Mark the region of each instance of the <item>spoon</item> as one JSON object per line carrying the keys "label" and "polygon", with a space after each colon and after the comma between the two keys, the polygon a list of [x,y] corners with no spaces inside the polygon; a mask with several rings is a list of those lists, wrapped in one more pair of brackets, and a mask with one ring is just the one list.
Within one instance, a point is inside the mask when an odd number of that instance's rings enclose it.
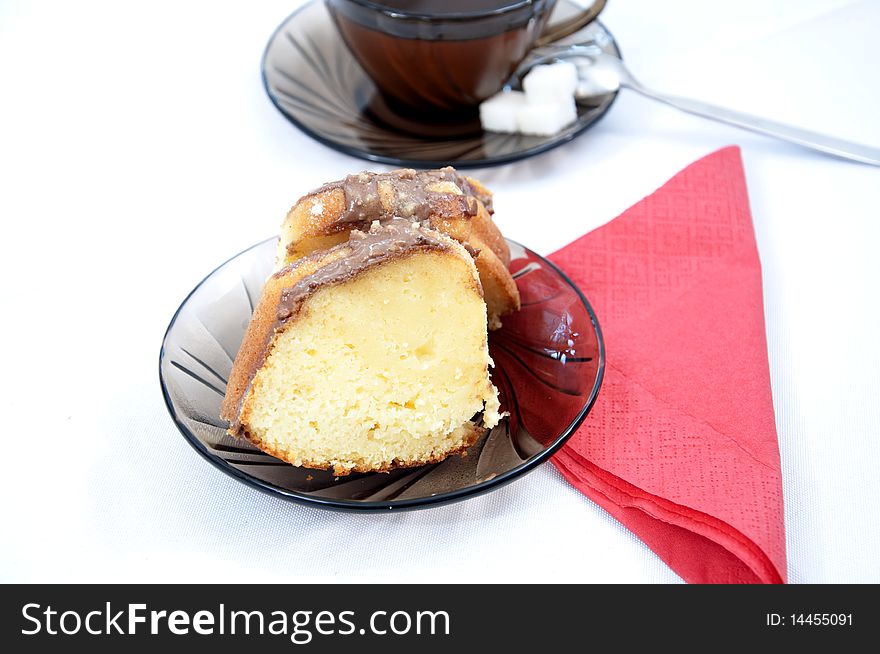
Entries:
{"label": "spoon", "polygon": [[584,43],[557,49],[531,59],[515,73],[508,87],[521,89],[522,79],[532,66],[564,59],[579,59],[583,64],[578,66],[580,81],[576,100],[587,102],[615,92],[622,88],[628,88],[650,98],[690,113],[784,140],[831,155],[868,164],[880,166],[880,149],[844,140],[695,100],[658,92],[647,88],[636,80],[620,59],[604,52],[593,43]]}

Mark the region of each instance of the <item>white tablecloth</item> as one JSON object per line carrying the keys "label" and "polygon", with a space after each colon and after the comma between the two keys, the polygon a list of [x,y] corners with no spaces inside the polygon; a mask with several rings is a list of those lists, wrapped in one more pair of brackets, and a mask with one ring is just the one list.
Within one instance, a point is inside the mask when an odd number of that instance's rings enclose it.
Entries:
{"label": "white tablecloth", "polygon": [[[260,84],[262,46],[298,1],[226,2],[9,2],[0,3],[0,187],[3,366],[1,398],[5,427],[0,581],[531,581],[674,582],[680,579],[635,537],[565,482],[550,464],[491,494],[446,507],[386,515],[335,514],[281,501],[240,484],[207,464],[181,437],[165,410],[157,378],[157,354],[167,322],[188,291],[220,261],[275,233],[288,207],[306,190],[362,168],[383,169],[326,148],[292,127],[271,105]],[[731,142],[742,146],[765,282],[766,325],[783,469],[790,581],[796,582],[880,582],[880,302],[880,169],[837,160],[690,116],[624,91],[606,119],[570,144],[526,161],[473,173],[495,191],[498,221],[509,236],[545,254],[614,217],[692,161]],[[880,3],[870,0],[742,0],[735,2],[611,0],[603,18],[636,74],[648,85],[880,146]]]}

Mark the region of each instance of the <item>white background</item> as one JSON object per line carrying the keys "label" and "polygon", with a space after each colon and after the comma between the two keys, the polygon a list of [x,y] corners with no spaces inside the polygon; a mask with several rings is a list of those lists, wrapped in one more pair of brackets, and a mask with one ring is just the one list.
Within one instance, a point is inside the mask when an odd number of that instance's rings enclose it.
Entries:
{"label": "white background", "polygon": [[[373,165],[332,151],[297,131],[273,108],[260,86],[259,63],[265,41],[298,1],[224,2],[6,2],[0,3],[0,191],[3,364],[0,387],[4,428],[0,581],[529,581],[674,582],[680,579],[628,531],[563,481],[550,464],[496,492],[448,507],[391,515],[343,515],[290,504],[245,487],[211,467],[181,438],[164,408],[157,376],[158,351],[167,322],[188,291],[219,262],[274,233],[292,202],[318,184]],[[497,219],[507,235],[545,254],[618,215],[690,162],[726,144],[742,145],[764,277],[768,342],[783,468],[790,581],[797,582],[880,582],[880,309],[880,169],[836,160],[689,116],[624,91],[607,117],[575,142],[530,160],[474,173],[496,192]],[[880,3],[873,0],[739,0],[735,2],[611,0],[604,17],[632,68],[647,85],[880,146]]]}

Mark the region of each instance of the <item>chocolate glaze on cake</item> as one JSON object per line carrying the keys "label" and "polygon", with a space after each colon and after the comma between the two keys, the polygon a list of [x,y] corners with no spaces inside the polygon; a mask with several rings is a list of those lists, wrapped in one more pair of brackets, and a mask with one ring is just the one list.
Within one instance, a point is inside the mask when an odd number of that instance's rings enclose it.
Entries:
{"label": "chocolate glaze on cake", "polygon": [[[477,199],[492,213],[492,195],[478,191],[470,182],[451,167],[436,170],[422,171],[407,169],[378,174],[366,172],[348,176],[342,180],[326,184],[308,195],[314,195],[338,189],[343,190],[345,197],[345,208],[337,222],[342,229],[345,224],[356,223],[370,223],[375,220],[385,220],[396,217],[425,220],[434,215],[444,219],[463,215],[474,216],[478,211]],[[427,188],[438,182],[452,182],[462,191],[462,195],[454,195],[447,192],[433,191]],[[392,191],[393,199],[390,207],[384,207],[380,194],[380,185],[387,185]]]}
{"label": "chocolate glaze on cake", "polygon": [[[318,288],[346,281],[370,267],[415,249],[436,250],[446,250],[450,247],[438,238],[436,234],[418,224],[402,219],[394,219],[382,224],[374,223],[368,232],[351,231],[348,242],[329,249],[329,253],[347,248],[350,252],[345,256],[335,260],[300,280],[282,292],[278,306],[276,330],[282,328],[287,321],[298,312],[304,300]],[[286,267],[273,276],[279,278],[285,274]]]}
{"label": "chocolate glaze on cake", "polygon": [[363,172],[323,186],[299,199],[288,213],[282,225],[276,256],[275,271],[307,255],[342,242],[353,229],[366,230],[373,221],[385,222],[397,216],[418,220],[461,243],[473,256],[484,292],[490,330],[501,327],[501,317],[519,309],[520,297],[516,284],[509,272],[510,252],[508,245],[490,214],[492,195],[479,181],[460,174],[450,167],[436,170],[420,171],[405,169],[381,173]]}

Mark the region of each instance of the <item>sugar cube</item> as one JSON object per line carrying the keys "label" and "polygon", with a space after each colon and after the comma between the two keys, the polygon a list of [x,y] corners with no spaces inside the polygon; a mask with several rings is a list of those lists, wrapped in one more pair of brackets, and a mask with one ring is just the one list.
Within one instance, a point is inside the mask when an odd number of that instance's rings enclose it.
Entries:
{"label": "sugar cube", "polygon": [[517,126],[520,133],[531,135],[546,136],[552,136],[577,119],[577,112],[574,97],[560,98],[539,103],[527,102],[517,111]]}
{"label": "sugar cube", "polygon": [[523,87],[528,103],[541,104],[550,101],[555,101],[561,98],[573,98],[578,84],[578,71],[576,65],[571,62],[558,62],[551,64],[534,66],[523,79]]}
{"label": "sugar cube", "polygon": [[526,104],[525,94],[517,91],[502,91],[482,103],[479,108],[481,126],[488,131],[510,133],[515,133],[518,129],[517,115],[520,108]]}

